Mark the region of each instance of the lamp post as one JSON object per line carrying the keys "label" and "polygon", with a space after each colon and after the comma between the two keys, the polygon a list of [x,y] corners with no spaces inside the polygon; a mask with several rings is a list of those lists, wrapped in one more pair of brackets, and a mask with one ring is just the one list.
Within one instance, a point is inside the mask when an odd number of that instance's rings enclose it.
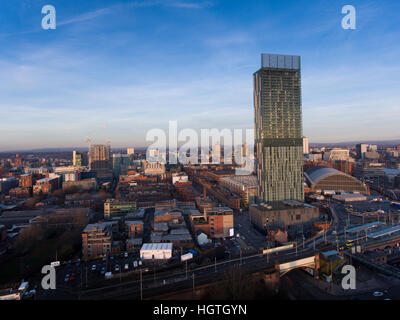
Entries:
{"label": "lamp post", "polygon": [[142,279],[142,269],[140,269],[140,295],[142,301],[143,299],[143,294]]}

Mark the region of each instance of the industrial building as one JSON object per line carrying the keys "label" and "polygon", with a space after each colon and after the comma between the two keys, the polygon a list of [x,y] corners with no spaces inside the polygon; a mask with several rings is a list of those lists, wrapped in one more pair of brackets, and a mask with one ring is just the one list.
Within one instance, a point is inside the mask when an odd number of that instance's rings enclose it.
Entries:
{"label": "industrial building", "polygon": [[294,233],[300,230],[305,230],[311,228],[312,224],[319,219],[319,208],[294,200],[285,200],[276,202],[254,204],[250,206],[249,215],[252,223],[258,230],[266,232],[267,230],[282,229],[287,229],[288,233]]}
{"label": "industrial building", "polygon": [[140,250],[140,256],[142,260],[163,260],[170,259],[172,256],[173,244],[171,243],[145,243]]}
{"label": "industrial building", "polygon": [[334,195],[333,194],[332,199],[342,202],[346,203],[349,202],[357,202],[366,201],[367,199],[367,197],[361,194],[357,193],[344,193],[346,194]]}

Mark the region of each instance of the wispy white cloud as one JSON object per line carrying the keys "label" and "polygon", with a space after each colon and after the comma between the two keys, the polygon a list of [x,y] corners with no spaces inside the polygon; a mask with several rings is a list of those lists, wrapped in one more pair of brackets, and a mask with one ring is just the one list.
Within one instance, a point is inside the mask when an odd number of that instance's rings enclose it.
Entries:
{"label": "wispy white cloud", "polygon": [[85,13],[68,19],[57,22],[57,26],[67,25],[69,24],[86,21],[90,20],[112,13],[113,11],[111,7],[107,7],[109,8],[104,8],[88,12]]}

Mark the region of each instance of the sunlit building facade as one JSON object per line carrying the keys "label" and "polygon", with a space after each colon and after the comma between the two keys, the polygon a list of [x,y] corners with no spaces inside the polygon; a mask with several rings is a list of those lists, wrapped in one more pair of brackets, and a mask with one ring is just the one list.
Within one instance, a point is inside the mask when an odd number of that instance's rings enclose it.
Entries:
{"label": "sunlit building facade", "polygon": [[258,180],[257,193],[259,201],[279,201],[287,199],[304,200],[303,187],[303,149],[302,126],[300,56],[262,54],[262,66],[254,75],[255,138],[257,159],[257,176]]}

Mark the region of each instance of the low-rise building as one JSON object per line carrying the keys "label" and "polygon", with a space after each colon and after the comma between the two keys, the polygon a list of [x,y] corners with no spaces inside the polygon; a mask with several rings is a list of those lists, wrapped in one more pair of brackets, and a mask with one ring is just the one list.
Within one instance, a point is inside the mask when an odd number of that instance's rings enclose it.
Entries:
{"label": "low-rise building", "polygon": [[234,225],[233,210],[227,207],[215,207],[211,208],[204,209],[204,213],[195,213],[190,215],[191,227],[195,233],[199,230],[203,232],[211,238],[227,238],[232,236]]}
{"label": "low-rise building", "polygon": [[33,187],[33,193],[34,195],[45,194],[50,194],[59,188],[61,176],[55,175],[57,176],[54,176],[37,180],[35,185]]}
{"label": "low-rise building", "polygon": [[126,240],[125,245],[126,243],[126,251],[131,253],[136,251],[142,246],[143,240],[142,238],[138,237],[134,238],[131,238]]}
{"label": "low-rise building", "polygon": [[319,209],[315,207],[296,200],[283,200],[285,201],[280,201],[268,203],[263,203],[251,205],[249,212],[251,222],[255,227],[261,231],[268,232],[266,230],[287,229],[288,233],[292,234],[300,230],[306,230],[312,227],[313,223],[319,219]]}
{"label": "low-rise building", "polygon": [[166,260],[171,258],[172,256],[173,244],[171,243],[145,243],[140,250],[140,258],[143,260]]}
{"label": "low-rise building", "polygon": [[128,235],[129,238],[132,238],[143,234],[143,228],[144,224],[143,221],[139,220],[134,220],[132,221],[125,221],[126,231]]}
{"label": "low-rise building", "polygon": [[95,178],[88,178],[90,179],[76,180],[67,180],[62,183],[62,188],[64,192],[69,193],[84,192],[88,192],[93,191],[97,189],[97,182]]}
{"label": "low-rise building", "polygon": [[105,203],[104,204],[104,216],[106,219],[110,219],[114,217],[118,217],[125,216],[128,212],[132,212],[136,210],[137,206],[136,201],[111,199],[107,199]]}

